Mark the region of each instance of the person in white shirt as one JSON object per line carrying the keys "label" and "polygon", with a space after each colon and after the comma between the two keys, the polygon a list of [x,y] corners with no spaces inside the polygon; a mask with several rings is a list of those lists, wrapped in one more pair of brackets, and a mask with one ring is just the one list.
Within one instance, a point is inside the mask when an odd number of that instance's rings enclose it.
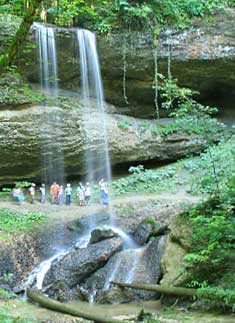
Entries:
{"label": "person in white shirt", "polygon": [[71,184],[67,184],[65,191],[66,195],[66,205],[70,205],[71,201],[72,189]]}
{"label": "person in white shirt", "polygon": [[36,184],[32,183],[28,190],[30,194],[31,198],[31,204],[34,204],[35,196],[35,190]]}

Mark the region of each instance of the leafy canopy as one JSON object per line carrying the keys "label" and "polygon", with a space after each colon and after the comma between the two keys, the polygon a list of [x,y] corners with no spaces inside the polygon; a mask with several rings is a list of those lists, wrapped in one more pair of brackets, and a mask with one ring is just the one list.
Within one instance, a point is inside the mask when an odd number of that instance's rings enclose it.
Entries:
{"label": "leafy canopy", "polygon": [[[106,32],[112,29],[120,29],[126,28],[143,29],[158,25],[175,25],[178,27],[184,27],[190,24],[190,19],[194,17],[200,17],[211,14],[214,10],[219,8],[223,9],[229,6],[234,6],[234,1],[218,0],[146,0],[147,1],[139,0],[135,1],[131,0],[72,0],[45,0],[41,6],[38,15],[39,20],[40,17],[48,22],[64,26],[79,26],[87,28],[91,28]],[[8,13],[20,16],[22,17],[27,6],[27,1],[23,0],[0,0],[0,13]]]}

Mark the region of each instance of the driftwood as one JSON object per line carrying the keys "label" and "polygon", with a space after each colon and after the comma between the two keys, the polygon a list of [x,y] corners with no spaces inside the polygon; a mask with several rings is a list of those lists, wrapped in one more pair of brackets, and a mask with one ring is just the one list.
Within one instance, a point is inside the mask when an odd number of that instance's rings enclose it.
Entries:
{"label": "driftwood", "polygon": [[27,290],[27,295],[29,299],[39,304],[44,307],[55,311],[74,316],[79,317],[92,321],[99,323],[128,323],[128,322],[117,320],[115,319],[109,318],[92,313],[93,314],[83,312],[78,309],[59,302],[51,299],[43,295],[43,294],[36,290],[30,289]]}
{"label": "driftwood", "polygon": [[139,289],[149,291],[153,291],[168,295],[175,296],[183,297],[184,296],[189,297],[193,297],[197,295],[197,290],[195,289],[184,288],[178,287],[173,287],[161,285],[151,284],[132,283],[132,284],[116,282],[112,282],[110,283],[121,287],[126,287],[134,289]]}

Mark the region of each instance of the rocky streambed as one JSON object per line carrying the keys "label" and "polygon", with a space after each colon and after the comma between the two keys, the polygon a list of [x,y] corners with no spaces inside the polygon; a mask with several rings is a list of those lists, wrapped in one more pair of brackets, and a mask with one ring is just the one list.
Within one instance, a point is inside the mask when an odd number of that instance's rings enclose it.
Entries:
{"label": "rocky streambed", "polygon": [[[40,273],[34,269],[40,267],[44,260],[53,258],[44,275],[40,288],[52,297],[63,301],[76,300],[94,301],[100,303],[117,303],[153,299],[159,297],[156,293],[122,290],[118,287],[114,287],[110,282],[113,280],[127,282],[157,283],[164,281],[170,284],[178,276],[182,259],[190,239],[190,232],[184,228],[174,224],[178,214],[182,208],[182,204],[165,202],[161,206],[149,201],[140,206],[135,203],[138,208],[138,213],[133,207],[133,212],[120,212],[114,221],[110,221],[110,213],[102,212],[79,217],[77,211],[74,215],[77,219],[64,221],[58,230],[58,222],[51,226],[45,226],[36,232],[22,235],[19,244],[19,237],[14,240],[1,241],[0,250],[7,252],[8,257],[2,258],[0,273],[2,277],[7,273],[14,273],[12,282],[1,282],[2,287],[19,292],[25,289],[28,285],[35,286]],[[52,258],[57,253],[59,257]]]}

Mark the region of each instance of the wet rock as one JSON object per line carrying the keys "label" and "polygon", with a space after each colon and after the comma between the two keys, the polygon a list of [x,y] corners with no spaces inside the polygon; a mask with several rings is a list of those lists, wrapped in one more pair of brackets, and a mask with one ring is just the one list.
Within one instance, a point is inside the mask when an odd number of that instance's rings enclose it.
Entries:
{"label": "wet rock", "polygon": [[157,224],[156,220],[152,219],[145,219],[139,224],[134,234],[134,238],[137,242],[138,244],[142,245],[146,243],[150,237],[155,232],[157,228]]}
{"label": "wet rock", "polygon": [[114,232],[113,232],[111,228],[107,226],[103,226],[95,229],[91,232],[91,237],[89,243],[92,244],[96,243],[103,240],[112,238],[118,235]]}
{"label": "wet rock", "polygon": [[84,233],[92,230],[92,228],[95,228],[99,226],[102,226],[110,222],[111,218],[110,214],[106,212],[100,212],[98,213],[97,213],[82,217],[76,220],[72,223],[70,224],[70,228],[74,230],[75,231]]}
{"label": "wet rock", "polygon": [[104,267],[99,270],[88,279],[84,285],[85,288],[92,291],[96,290],[96,301],[100,303],[121,303],[136,300],[146,300],[157,296],[157,293],[136,290],[120,289],[119,287],[110,285],[110,281],[125,282],[153,283],[157,283],[161,277],[160,261],[163,254],[164,248],[165,237],[157,238],[145,247],[140,249],[134,249],[124,250],[113,256]]}
{"label": "wet rock", "polygon": [[86,248],[78,249],[74,249],[63,257],[61,260],[53,262],[51,267],[45,277],[44,286],[50,286],[46,291],[52,296],[58,296],[58,291],[67,293],[66,292],[67,289],[75,287],[84,279],[103,266],[113,254],[121,249],[122,245],[122,241],[118,238],[113,238],[91,245]]}

